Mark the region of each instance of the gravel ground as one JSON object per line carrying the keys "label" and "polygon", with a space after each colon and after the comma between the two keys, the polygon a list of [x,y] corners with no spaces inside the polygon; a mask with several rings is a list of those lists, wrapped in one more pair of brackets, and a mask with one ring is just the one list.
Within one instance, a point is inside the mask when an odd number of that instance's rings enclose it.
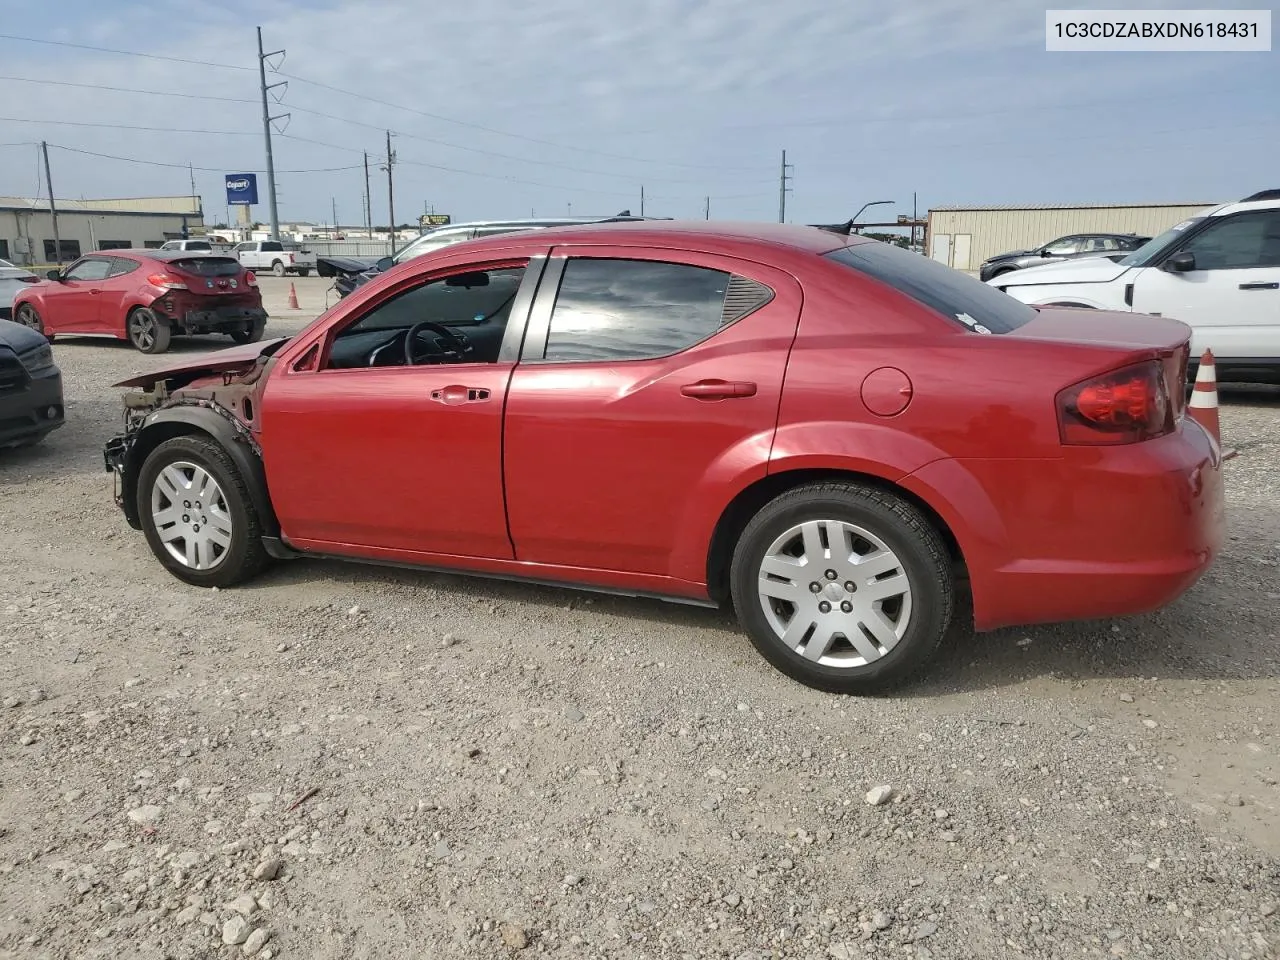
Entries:
{"label": "gravel ground", "polygon": [[[120,420],[115,380],[159,362],[115,343],[60,340],[70,422],[36,449],[0,454],[0,956],[8,958],[459,958],[534,955],[569,958],[1137,957],[1246,959],[1280,956],[1280,475],[1280,391],[1225,392],[1224,431],[1242,455],[1227,465],[1232,537],[1219,563],[1188,596],[1160,614],[1121,621],[953,637],[921,684],[896,698],[858,700],[809,692],[771,671],[724,614],[651,602],[324,562],[282,564],[248,587],[220,592],[189,588],[166,574],[115,508],[99,451]],[[289,281],[267,280],[269,331],[293,331],[323,306],[324,281],[295,280],[303,312],[285,308]]]}

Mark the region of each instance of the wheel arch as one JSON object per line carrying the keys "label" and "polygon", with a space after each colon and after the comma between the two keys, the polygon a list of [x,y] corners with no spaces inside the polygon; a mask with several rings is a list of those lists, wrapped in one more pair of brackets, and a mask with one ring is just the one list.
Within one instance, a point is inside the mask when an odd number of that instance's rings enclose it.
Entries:
{"label": "wheel arch", "polygon": [[130,445],[121,476],[122,506],[131,528],[141,529],[141,521],[137,509],[137,486],[142,465],[150,454],[163,442],[181,436],[200,436],[217,442],[232,458],[245,481],[262,526],[263,534],[272,537],[279,536],[279,524],[270,499],[262,458],[248,431],[218,405],[203,401],[166,407],[148,416]]}
{"label": "wheel arch", "polygon": [[965,558],[956,534],[938,511],[922,496],[884,477],[849,469],[831,468],[798,468],[769,474],[751,483],[737,494],[724,509],[714,528],[707,554],[706,564],[707,590],[712,599],[722,604],[730,597],[729,576],[733,551],[744,529],[754,515],[766,504],[778,496],[799,486],[824,482],[853,482],[892,494],[918,508],[943,539],[953,564],[963,570]]}

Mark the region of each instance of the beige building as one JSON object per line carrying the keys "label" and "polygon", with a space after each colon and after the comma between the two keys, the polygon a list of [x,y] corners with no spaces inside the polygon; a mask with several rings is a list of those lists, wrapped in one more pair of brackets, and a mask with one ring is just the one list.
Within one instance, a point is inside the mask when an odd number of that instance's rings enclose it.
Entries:
{"label": "beige building", "polygon": [[[130,248],[156,248],[166,241],[205,233],[200,198],[187,196],[56,201],[58,228],[63,263],[68,263],[86,253],[99,250]],[[56,263],[58,258],[48,201],[22,197],[0,197],[0,258],[25,266]]]}
{"label": "beige building", "polygon": [[1085,232],[1134,233],[1145,236],[1154,236],[1216,203],[1197,203],[1124,205],[1120,204],[961,206],[946,206],[929,209],[926,233],[926,250],[931,258],[963,271],[976,272],[982,262],[993,255],[1016,250],[1034,249],[1062,236]]}

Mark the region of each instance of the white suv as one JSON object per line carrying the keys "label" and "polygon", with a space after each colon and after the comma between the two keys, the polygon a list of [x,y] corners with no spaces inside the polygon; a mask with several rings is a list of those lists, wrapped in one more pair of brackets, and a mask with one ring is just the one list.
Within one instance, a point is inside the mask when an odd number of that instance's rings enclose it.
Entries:
{"label": "white suv", "polygon": [[1137,312],[1174,318],[1191,326],[1193,362],[1206,347],[1214,352],[1219,380],[1280,383],[1280,190],[1267,190],[1236,202],[1215,207],[1177,225],[1117,262],[1107,259],[1070,260],[995,277],[987,282],[1025,303]]}

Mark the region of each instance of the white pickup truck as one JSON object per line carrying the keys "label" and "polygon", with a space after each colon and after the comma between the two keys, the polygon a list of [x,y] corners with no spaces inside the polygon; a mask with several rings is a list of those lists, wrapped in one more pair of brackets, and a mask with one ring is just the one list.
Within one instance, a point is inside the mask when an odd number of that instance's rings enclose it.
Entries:
{"label": "white pickup truck", "polygon": [[306,278],[316,267],[316,254],[301,248],[300,244],[278,241],[253,241],[237,244],[233,252],[243,266],[256,272],[270,272],[279,278],[291,273]]}
{"label": "white pickup truck", "polygon": [[203,239],[167,240],[159,249],[167,251],[172,250],[176,251],[214,253],[225,255],[229,253],[232,248],[229,244]]}

